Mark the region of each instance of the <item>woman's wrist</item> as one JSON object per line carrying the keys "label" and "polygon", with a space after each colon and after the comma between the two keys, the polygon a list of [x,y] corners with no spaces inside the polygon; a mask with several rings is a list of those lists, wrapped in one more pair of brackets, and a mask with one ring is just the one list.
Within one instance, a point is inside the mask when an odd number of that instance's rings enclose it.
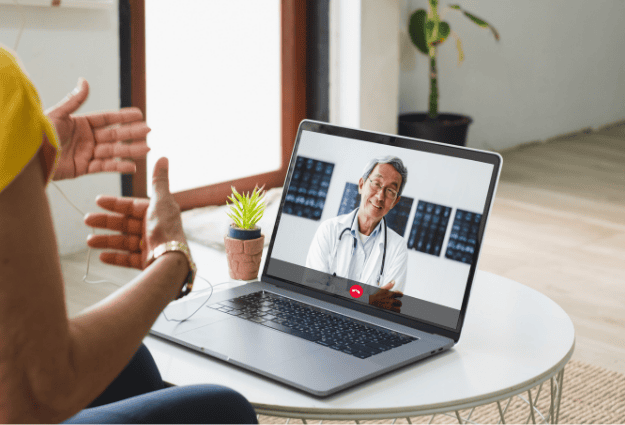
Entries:
{"label": "woman's wrist", "polygon": [[186,261],[187,269],[187,273],[183,284],[177,298],[180,298],[188,294],[192,289],[196,272],[196,267],[191,256],[190,250],[186,243],[173,240],[159,245],[149,252],[148,257],[146,261],[146,265],[149,265],[157,259],[167,253],[176,253],[183,256]]}
{"label": "woman's wrist", "polygon": [[168,277],[167,281],[171,282],[172,294],[171,298],[175,300],[178,298],[186,282],[191,269],[190,265],[186,257],[182,252],[176,251],[168,251],[155,260],[152,264],[156,264],[157,263],[165,266],[167,271],[165,273]]}

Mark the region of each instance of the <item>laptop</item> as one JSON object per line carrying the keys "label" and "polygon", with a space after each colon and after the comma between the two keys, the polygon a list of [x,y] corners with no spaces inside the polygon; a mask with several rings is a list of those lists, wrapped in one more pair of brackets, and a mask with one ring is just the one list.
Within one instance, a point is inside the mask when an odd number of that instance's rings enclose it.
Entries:
{"label": "laptop", "polygon": [[[165,312],[170,316],[183,317],[199,308],[190,319],[179,322],[166,320],[162,313],[151,329],[152,334],[318,397],[326,397],[412,363],[445,352],[459,341],[477,268],[479,255],[503,160],[499,154],[411,138],[337,126],[305,119],[299,126],[279,208],[260,280],[215,293],[204,306],[205,296],[172,303]],[[408,174],[401,189],[397,187],[400,166],[376,167],[367,179],[362,178],[365,165],[380,158],[399,158]],[[385,214],[369,237],[374,238],[365,255],[368,238],[354,232],[366,218],[377,212],[372,207]],[[381,200],[388,196],[393,206],[387,212]],[[374,188],[376,201],[370,201]]]}

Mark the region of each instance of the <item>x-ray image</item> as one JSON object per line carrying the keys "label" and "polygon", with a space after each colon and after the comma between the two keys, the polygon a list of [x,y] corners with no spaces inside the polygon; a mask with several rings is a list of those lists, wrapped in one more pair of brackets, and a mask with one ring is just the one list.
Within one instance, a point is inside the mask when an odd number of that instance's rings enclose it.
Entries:
{"label": "x-ray image", "polygon": [[476,247],[476,243],[479,226],[482,215],[458,209],[456,212],[446,251],[445,257],[449,259],[465,263],[471,265]]}
{"label": "x-ray image", "polygon": [[309,158],[299,156],[296,161],[295,168],[285,200],[284,213],[314,220],[318,220],[321,218],[334,168],[334,164]]}
{"label": "x-ray image", "polygon": [[390,210],[386,217],[388,227],[396,231],[399,235],[404,236],[406,230],[408,219],[414,200],[415,199],[404,196],[401,196],[400,200],[394,208]]}
{"label": "x-ray image", "polygon": [[360,195],[358,192],[358,188],[357,184],[347,182],[345,186],[337,216],[346,214],[352,211],[359,206],[360,202]]}
{"label": "x-ray image", "polygon": [[423,201],[419,201],[408,240],[408,248],[411,249],[436,256],[440,255],[451,211],[450,207],[445,206]]}

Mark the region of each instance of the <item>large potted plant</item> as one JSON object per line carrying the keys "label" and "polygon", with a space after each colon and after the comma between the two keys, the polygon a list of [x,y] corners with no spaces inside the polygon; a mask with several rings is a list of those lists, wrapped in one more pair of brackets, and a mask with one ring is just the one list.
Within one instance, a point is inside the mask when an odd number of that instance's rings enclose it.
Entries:
{"label": "large potted plant", "polygon": [[232,203],[227,214],[233,221],[229,229],[229,233],[224,238],[230,277],[233,279],[250,280],[257,278],[263,251],[265,237],[261,232],[261,228],[256,225],[262,217],[266,207],[264,200],[265,192],[257,187],[250,193],[244,195],[240,194],[232,186],[232,195],[228,198]]}
{"label": "large potted plant", "polygon": [[[457,145],[465,146],[468,127],[472,120],[469,116],[450,113],[439,113],[438,108],[439,91],[438,86],[437,51],[439,46],[445,42],[450,35],[456,39],[456,46],[460,63],[465,59],[460,38],[453,32],[447,22],[440,19],[438,8],[438,0],[428,0],[429,5],[428,10],[418,9],[410,17],[408,30],[413,45],[422,53],[428,56],[430,65],[429,70],[430,85],[429,96],[429,109],[427,113],[413,113],[403,114],[399,116],[398,134],[402,135],[430,140]],[[449,5],[450,9],[458,11],[480,27],[489,29],[498,42],[499,34],[489,23],[464,10],[458,5]]]}

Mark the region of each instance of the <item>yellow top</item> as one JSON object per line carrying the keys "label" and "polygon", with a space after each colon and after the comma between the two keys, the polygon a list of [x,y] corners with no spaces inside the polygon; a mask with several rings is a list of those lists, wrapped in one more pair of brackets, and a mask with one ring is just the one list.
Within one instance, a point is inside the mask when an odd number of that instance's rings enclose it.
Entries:
{"label": "yellow top", "polygon": [[38,94],[32,83],[20,67],[15,57],[5,48],[0,45],[0,192],[11,183],[37,153],[43,144],[42,152],[45,160],[44,171],[47,183],[50,179],[57,165],[60,152],[58,140],[54,127],[44,114]]}

